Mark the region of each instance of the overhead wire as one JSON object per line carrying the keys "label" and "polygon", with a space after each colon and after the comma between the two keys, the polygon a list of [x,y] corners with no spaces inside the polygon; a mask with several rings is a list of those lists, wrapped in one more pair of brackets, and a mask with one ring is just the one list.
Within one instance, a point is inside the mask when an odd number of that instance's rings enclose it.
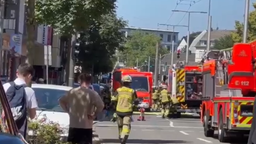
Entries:
{"label": "overhead wire", "polygon": [[[178,6],[182,1],[183,0],[177,0],[175,8],[172,10],[176,10]],[[167,20],[166,23],[168,23],[171,19],[174,14],[174,12],[172,12],[170,16]]]}
{"label": "overhead wire", "polygon": [[[189,11],[192,6],[201,1],[202,0],[193,0],[192,2],[191,0],[188,8],[187,11]],[[177,25],[179,25],[184,19],[187,14],[188,13],[184,13],[184,14],[180,20]]]}
{"label": "overhead wire", "polygon": [[[179,25],[184,19],[187,14],[188,13],[184,13],[183,17],[181,18],[177,25]],[[190,5],[187,10],[187,11],[190,10],[191,6],[192,5]]]}

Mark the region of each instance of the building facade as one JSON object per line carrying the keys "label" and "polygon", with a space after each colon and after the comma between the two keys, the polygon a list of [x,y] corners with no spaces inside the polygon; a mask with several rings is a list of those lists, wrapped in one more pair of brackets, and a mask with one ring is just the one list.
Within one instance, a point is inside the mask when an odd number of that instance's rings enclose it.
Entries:
{"label": "building facade", "polygon": [[127,27],[121,30],[124,34],[127,37],[131,35],[132,35],[132,33],[139,31],[146,34],[153,34],[160,37],[161,39],[161,45],[169,50],[171,50],[172,46],[172,38],[173,36],[174,44],[174,50],[176,50],[178,45],[179,39],[178,41],[178,36],[179,32],[177,32],[169,30],[154,29],[142,28],[131,27]]}

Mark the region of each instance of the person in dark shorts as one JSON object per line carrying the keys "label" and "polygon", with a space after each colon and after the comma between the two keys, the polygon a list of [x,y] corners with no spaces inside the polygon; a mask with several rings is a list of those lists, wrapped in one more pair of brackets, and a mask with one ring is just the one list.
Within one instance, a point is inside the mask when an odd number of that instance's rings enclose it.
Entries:
{"label": "person in dark shorts", "polygon": [[81,74],[79,77],[80,87],[74,88],[69,91],[68,94],[60,98],[59,102],[64,111],[68,113],[70,118],[68,141],[69,142],[73,144],[92,144],[93,134],[93,130],[92,130],[94,118],[103,110],[104,106],[104,104],[101,98],[98,93],[91,89],[90,90],[90,86],[92,79],[91,75],[85,74]]}

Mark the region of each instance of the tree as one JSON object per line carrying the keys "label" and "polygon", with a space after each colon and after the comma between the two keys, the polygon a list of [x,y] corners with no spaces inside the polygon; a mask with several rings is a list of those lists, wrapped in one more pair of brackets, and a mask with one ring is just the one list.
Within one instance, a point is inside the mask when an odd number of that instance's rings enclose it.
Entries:
{"label": "tree", "polygon": [[52,26],[57,33],[70,37],[71,35],[84,30],[88,28],[93,22],[99,18],[104,14],[114,12],[116,6],[115,3],[116,0],[41,0],[43,1],[28,0],[27,3],[28,7],[27,22],[27,31],[28,35],[27,46],[28,53],[27,54],[28,59],[27,62],[32,63],[33,61],[33,52],[35,36],[35,28],[36,24],[46,24]]}
{"label": "tree", "polygon": [[27,3],[27,17],[26,21],[27,33],[28,37],[27,38],[27,57],[26,62],[32,64],[33,64],[33,56],[35,36],[35,28],[36,24],[35,19],[35,0],[28,0]]}
{"label": "tree", "polygon": [[[256,16],[256,3],[254,3],[253,6],[255,10],[251,12],[250,12],[249,16],[248,27],[248,36],[247,41],[252,41],[256,39],[256,20],[255,22]],[[238,21],[235,22],[235,27],[236,31],[232,33],[232,38],[234,42],[242,42],[243,38],[243,28],[244,24]]]}
{"label": "tree", "polygon": [[215,41],[214,48],[217,49],[221,49],[219,50],[232,47],[234,44],[234,42],[232,38],[232,35],[226,35],[224,36],[219,39]]}
{"label": "tree", "polygon": [[108,72],[112,69],[113,63],[112,59],[117,49],[118,51],[122,50],[122,44],[124,43],[125,37],[121,31],[119,30],[126,26],[126,22],[122,19],[117,17],[115,13],[112,13],[104,15],[100,19],[90,26],[90,28],[86,31],[84,31],[84,33],[81,37],[80,50],[78,59],[77,64],[82,66],[83,70],[87,71],[91,71],[95,74],[97,74],[101,72]]}
{"label": "tree", "polygon": [[[126,64],[130,66],[135,66],[137,62],[137,59],[139,64],[144,63],[147,59],[148,61],[148,57],[151,57],[151,59],[154,59],[156,52],[156,44],[159,43],[160,43],[160,37],[157,36],[152,34],[144,34],[138,31],[138,32],[133,33],[127,41],[125,45],[125,49],[122,52],[121,57],[122,60],[126,61]],[[162,54],[168,53],[168,50],[165,48],[161,48],[160,46],[159,53]]]}

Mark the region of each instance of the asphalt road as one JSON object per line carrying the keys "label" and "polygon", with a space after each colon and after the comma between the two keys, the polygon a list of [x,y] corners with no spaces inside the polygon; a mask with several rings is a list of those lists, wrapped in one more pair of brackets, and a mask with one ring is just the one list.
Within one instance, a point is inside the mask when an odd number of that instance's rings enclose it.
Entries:
{"label": "asphalt road", "polygon": [[[202,123],[201,125],[199,118],[195,118],[191,117],[190,118],[170,119],[163,119],[159,116],[155,115],[146,115],[146,121],[140,122],[142,121],[137,121],[138,116],[133,116],[134,120],[132,123],[132,130],[127,144],[209,144],[207,143],[214,144],[221,144],[218,140],[214,138],[206,138],[203,133]],[[96,131],[102,141],[103,144],[119,144],[116,124],[108,121],[96,123]],[[233,142],[228,144],[241,144],[246,143],[247,139],[243,140],[239,140],[232,138]]]}

